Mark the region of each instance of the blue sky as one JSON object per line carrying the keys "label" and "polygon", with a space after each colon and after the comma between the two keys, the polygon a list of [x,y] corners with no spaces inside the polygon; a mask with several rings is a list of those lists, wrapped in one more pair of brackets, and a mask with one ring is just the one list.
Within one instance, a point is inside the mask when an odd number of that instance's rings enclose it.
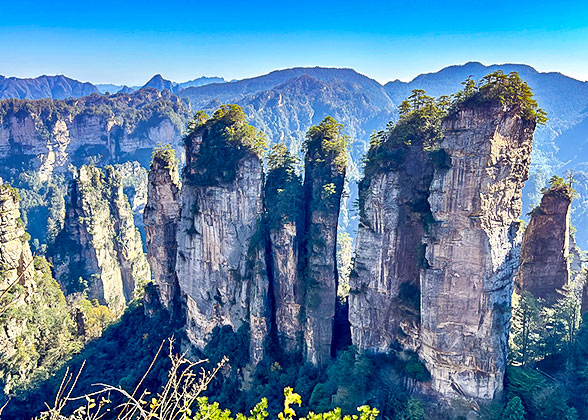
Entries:
{"label": "blue sky", "polygon": [[32,77],[42,74],[65,74],[80,80],[101,83],[142,84],[156,72],[173,81],[183,81],[203,75],[224,77],[228,79],[250,77],[281,68],[307,66],[351,67],[381,82],[397,79],[409,80],[420,73],[435,71],[449,65],[479,60],[485,64],[513,62],[530,64],[541,71],[556,71],[588,81],[588,1],[512,1],[505,2],[477,1],[432,2],[356,1],[215,1],[201,2],[176,0],[142,1],[42,1],[16,0],[0,6],[0,73],[7,76]]}

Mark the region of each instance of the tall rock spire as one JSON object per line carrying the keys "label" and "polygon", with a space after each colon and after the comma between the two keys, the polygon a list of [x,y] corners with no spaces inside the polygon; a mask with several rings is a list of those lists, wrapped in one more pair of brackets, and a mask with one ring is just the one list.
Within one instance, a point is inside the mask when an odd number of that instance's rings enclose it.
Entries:
{"label": "tall rock spire", "polygon": [[551,181],[551,187],[544,192],[540,205],[533,210],[531,218],[524,235],[521,252],[521,264],[517,274],[516,283],[517,292],[520,294],[524,291],[530,292],[534,297],[543,299],[548,305],[554,305],[562,296],[562,292],[570,280],[570,267],[569,263],[570,245],[570,210],[572,199],[572,191],[562,178],[553,177]]}
{"label": "tall rock spire", "polygon": [[143,215],[145,226],[147,256],[155,282],[159,289],[161,301],[166,308],[171,309],[179,303],[180,293],[176,272],[176,261],[177,245],[176,241],[177,225],[180,215],[180,184],[175,152],[172,147],[161,147],[154,152],[148,179],[148,194],[147,203]]}
{"label": "tall rock spire", "polygon": [[305,163],[304,192],[305,214],[303,260],[302,265],[305,284],[304,301],[304,338],[306,359],[316,365],[322,365],[330,359],[336,301],[337,285],[338,278],[336,260],[337,225],[347,162],[347,146],[345,137],[342,133],[342,126],[331,117],[326,117],[319,125],[311,128],[307,134]]}
{"label": "tall rock spire", "polygon": [[264,258],[259,258],[262,238],[259,234],[263,210],[263,166],[260,156],[266,137],[246,123],[243,111],[237,105],[224,105],[210,118],[198,113],[190,134],[186,137],[186,165],[183,178],[181,200],[181,217],[177,229],[177,255],[176,270],[181,292],[187,296],[187,330],[189,338],[196,346],[203,348],[211,338],[216,327],[230,326],[235,332],[244,326],[249,329],[251,358],[254,363],[261,360],[264,340],[268,330],[266,311],[267,306],[268,284]]}
{"label": "tall rock spire", "polygon": [[521,210],[521,190],[528,176],[535,120],[525,118],[518,108],[500,104],[497,100],[487,102],[471,100],[459,106],[457,110],[443,121],[442,127],[444,138],[440,145],[450,157],[451,167],[436,169],[431,183],[429,201],[432,214],[430,233],[426,238],[426,266],[421,277],[421,345],[419,353],[432,374],[432,390],[446,397],[469,397],[490,399],[502,389],[506,360],[513,273],[518,265],[518,257],[514,251]]}

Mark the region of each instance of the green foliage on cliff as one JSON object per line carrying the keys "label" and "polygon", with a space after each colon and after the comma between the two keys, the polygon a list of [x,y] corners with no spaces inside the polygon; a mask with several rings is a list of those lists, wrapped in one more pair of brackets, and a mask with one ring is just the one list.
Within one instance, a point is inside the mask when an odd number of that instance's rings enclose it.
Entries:
{"label": "green foliage on cliff", "polygon": [[511,72],[506,76],[503,71],[499,70],[485,76],[477,84],[473,79],[468,79],[462,83],[465,88],[453,96],[452,111],[465,106],[478,106],[498,102],[509,111],[517,112],[523,118],[527,120],[533,121],[538,124],[544,124],[547,120],[547,115],[544,110],[538,107],[537,101],[533,98],[533,94],[532,90],[528,84],[520,78],[518,72]]}
{"label": "green foliage on cliff", "polygon": [[170,168],[175,168],[179,165],[179,160],[176,156],[176,152],[170,144],[166,144],[158,143],[152,152],[152,159],[150,167],[152,166],[154,161],[158,160],[165,164],[165,167]]}
{"label": "green foliage on cliff", "polygon": [[[15,393],[21,391],[33,383],[44,380],[74,352],[80,350],[80,344],[76,337],[74,324],[62,291],[51,275],[49,264],[42,257],[35,257],[33,283],[14,287],[6,294],[2,294],[2,302],[0,306],[7,306],[0,316],[0,323],[7,332],[12,331],[10,340],[15,344],[15,348],[5,347],[0,357],[0,378],[5,392]],[[16,333],[17,337],[11,336]]]}
{"label": "green foliage on cliff", "polygon": [[306,139],[303,145],[303,149],[306,153],[308,159],[315,162],[324,163],[327,165],[333,165],[339,173],[344,173],[347,165],[348,158],[349,138],[344,132],[344,126],[336,121],[333,117],[327,116],[317,125],[311,127],[306,134]]}
{"label": "green foliage on cliff", "polygon": [[[238,165],[241,159],[252,154],[260,158],[266,148],[267,142],[266,136],[259,130],[247,123],[243,110],[237,105],[223,105],[209,118],[204,112],[198,112],[188,126],[188,131],[184,139],[189,154],[194,152],[195,156],[187,156],[187,166],[185,170],[185,174],[187,181],[196,185],[210,186],[222,183],[231,183],[235,178]],[[200,142],[199,146],[193,143]]]}
{"label": "green foliage on cliff", "polygon": [[[169,121],[178,132],[182,132],[188,117],[188,109],[183,101],[167,92],[160,92],[153,89],[142,89],[132,94],[122,93],[111,95],[103,95],[93,94],[81,98],[61,100],[26,100],[12,99],[0,101],[0,126],[13,118],[21,120],[28,119],[32,121],[39,136],[46,141],[51,139],[53,135],[53,125],[59,120],[73,119],[79,122],[94,118],[106,127],[107,121],[113,122],[115,126],[110,130],[110,138],[116,142],[126,133],[140,138],[147,137],[149,129],[159,124],[163,121]],[[79,150],[78,156],[74,156],[75,164],[86,163],[83,159],[94,153],[87,154],[83,150]],[[102,147],[99,153],[108,155],[103,158],[118,158],[118,156],[110,156],[108,148]],[[14,162],[18,170],[23,162]]]}
{"label": "green foliage on cliff", "polygon": [[567,180],[554,174],[549,180],[549,186],[541,190],[542,194],[553,193],[559,194],[572,200],[577,196],[577,191],[573,188],[574,178],[573,173],[569,173],[567,178]]}
{"label": "green foliage on cliff", "polygon": [[278,143],[272,147],[267,157],[267,173],[265,187],[265,199],[270,228],[275,228],[284,223],[297,221],[301,213],[303,202],[302,180],[297,171],[300,161],[298,157],[290,153],[287,148],[283,143]]}
{"label": "green foliage on cliff", "polygon": [[364,178],[369,178],[380,171],[395,170],[403,163],[407,147],[416,146],[430,152],[432,160],[441,167],[447,167],[450,163],[445,151],[438,148],[442,138],[441,121],[447,114],[448,105],[446,97],[436,100],[428,95],[422,90],[414,90],[407,100],[402,103],[400,109],[400,118],[396,124],[389,122],[385,130],[374,133],[371,138],[370,148],[364,160]]}

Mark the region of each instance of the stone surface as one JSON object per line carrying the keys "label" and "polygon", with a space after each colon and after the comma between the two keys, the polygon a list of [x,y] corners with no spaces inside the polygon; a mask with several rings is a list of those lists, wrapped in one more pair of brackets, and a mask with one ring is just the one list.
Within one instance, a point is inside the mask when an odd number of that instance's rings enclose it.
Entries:
{"label": "stone surface", "polygon": [[417,143],[406,148],[402,164],[397,168],[377,173],[373,178],[362,181],[360,187],[361,207],[354,268],[350,277],[349,314],[353,344],[363,351],[374,352],[386,352],[398,341],[405,349],[416,350],[419,344],[420,310],[420,272],[424,255],[422,241],[424,233],[424,218],[429,209],[427,204],[428,188],[432,178],[433,168],[422,149],[422,144]]}
{"label": "stone surface", "polygon": [[271,253],[273,276],[273,291],[275,306],[275,319],[278,341],[282,350],[291,353],[299,353],[302,349],[302,343],[303,327],[301,318],[304,294],[303,283],[298,271],[299,242],[297,235],[297,224],[293,222],[286,222],[270,229]]}
{"label": "stone surface", "polygon": [[570,208],[572,199],[569,195],[561,191],[550,189],[543,195],[540,205],[534,209],[530,220],[525,232],[521,252],[521,262],[515,283],[518,294],[526,291],[543,300],[549,305],[555,304],[563,295],[563,289],[569,285],[570,277],[569,253],[570,249],[569,239],[570,235]]}
{"label": "stone surface", "polygon": [[[88,96],[80,99],[59,101],[7,101],[0,103],[3,112],[0,118],[0,160],[10,165],[14,159],[20,161],[18,169],[22,170],[23,163],[38,170],[42,181],[49,179],[53,172],[67,173],[69,163],[80,165],[87,162],[88,157],[100,155],[103,162],[120,162],[126,156],[144,162],[154,147],[160,142],[171,143],[179,150],[182,129],[189,112],[178,98],[152,89],[147,89],[130,95],[122,94],[110,96]],[[165,114],[160,109],[166,109],[169,113]]]}
{"label": "stone surface", "polygon": [[[261,308],[266,308],[268,280],[258,273],[252,275],[249,259],[259,253],[258,244],[253,241],[260,241],[259,226],[263,211],[263,168],[261,160],[253,153],[247,152],[236,162],[228,162],[236,166],[235,177],[228,183],[219,182],[212,185],[200,185],[190,182],[194,172],[203,168],[195,168],[204,133],[200,132],[194,134],[187,144],[186,153],[187,166],[184,175],[181,198],[181,218],[177,229],[177,242],[178,248],[176,270],[181,291],[186,297],[186,328],[190,341],[201,349],[205,346],[215,327],[230,326],[236,331],[245,324],[250,324],[252,356],[256,360],[259,356],[259,343],[263,342],[266,329],[262,324],[267,321],[260,319]],[[256,262],[263,265],[265,260],[255,257]]]}
{"label": "stone surface", "polygon": [[19,199],[16,189],[4,184],[0,181],[0,264],[1,268],[0,281],[0,290],[4,290],[11,285],[16,284],[30,286],[30,281],[34,274],[34,268],[32,264],[33,258],[29,245],[24,226],[20,218]]}
{"label": "stone surface", "polygon": [[151,164],[148,180],[148,197],[143,216],[145,225],[147,256],[155,282],[158,287],[162,304],[168,309],[175,303],[179,303],[180,293],[179,286],[175,270],[176,264],[177,242],[176,244],[177,226],[180,215],[180,184],[177,163],[172,159],[165,159],[164,155],[156,153]]}
{"label": "stone surface", "polygon": [[521,191],[528,174],[535,123],[521,119],[514,111],[507,111],[499,106],[464,106],[442,123],[444,138],[440,145],[451,157],[451,167],[447,169],[436,169],[430,189],[429,201],[433,217],[430,233],[426,239],[426,257],[428,268],[424,269],[421,278],[421,345],[419,353],[432,375],[432,392],[447,398],[459,397],[489,399],[502,389],[506,360],[511,297],[514,271],[518,265],[515,249],[519,218],[521,213]]}
{"label": "stone surface", "polygon": [[140,295],[142,287],[152,276],[145,256],[140,235],[134,224],[133,214],[126,196],[123,192],[120,177],[112,167],[107,167],[105,171],[92,166],[82,166],[70,188],[70,200],[67,206],[65,224],[56,241],[56,246],[52,253],[54,273],[68,294],[87,289],[88,297],[108,306],[116,312],[122,311],[128,301]]}
{"label": "stone surface", "polygon": [[304,235],[303,275],[305,284],[304,299],[304,350],[306,360],[320,367],[330,360],[336,302],[338,276],[336,259],[337,226],[345,173],[345,168],[338,167],[335,163],[335,157],[325,152],[323,146],[308,149],[305,158],[304,195],[305,216]]}

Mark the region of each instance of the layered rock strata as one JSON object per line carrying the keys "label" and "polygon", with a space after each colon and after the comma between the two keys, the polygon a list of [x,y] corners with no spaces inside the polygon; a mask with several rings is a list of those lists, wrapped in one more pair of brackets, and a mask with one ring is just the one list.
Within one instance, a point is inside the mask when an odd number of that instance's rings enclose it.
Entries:
{"label": "layered rock strata", "polygon": [[525,232],[521,252],[521,262],[515,284],[519,295],[524,291],[530,292],[534,296],[542,299],[549,305],[553,305],[563,296],[563,292],[570,282],[570,266],[569,262],[570,248],[570,210],[572,198],[564,189],[551,188],[544,193],[540,205],[533,210],[531,218]]}
{"label": "layered rock strata", "polygon": [[523,119],[516,111],[507,111],[505,107],[490,104],[478,105],[464,105],[442,122],[443,138],[441,145],[451,160],[450,168],[436,168],[430,188],[429,202],[432,214],[430,233],[425,239],[427,266],[421,275],[421,345],[419,354],[432,374],[432,391],[446,397],[469,397],[489,399],[502,389],[506,360],[513,273],[518,265],[515,248],[521,207],[521,191],[528,174],[535,121]]}
{"label": "layered rock strata", "polygon": [[91,166],[82,166],[70,188],[70,201],[67,206],[64,228],[56,240],[56,247],[52,254],[55,275],[68,293],[86,291],[90,299],[97,299],[102,304],[106,304],[113,310],[119,312],[123,310],[127,302],[140,294],[142,286],[151,279],[150,269],[144,253],[140,235],[134,224],[133,214],[126,196],[123,192],[120,177],[112,167],[108,167],[104,170]]}
{"label": "layered rock strata", "polygon": [[175,154],[171,148],[155,151],[148,176],[148,197],[143,216],[145,227],[147,256],[155,282],[159,290],[161,303],[168,309],[179,303],[180,291],[177,277],[175,272],[177,247],[176,238],[180,212],[180,183]]}

